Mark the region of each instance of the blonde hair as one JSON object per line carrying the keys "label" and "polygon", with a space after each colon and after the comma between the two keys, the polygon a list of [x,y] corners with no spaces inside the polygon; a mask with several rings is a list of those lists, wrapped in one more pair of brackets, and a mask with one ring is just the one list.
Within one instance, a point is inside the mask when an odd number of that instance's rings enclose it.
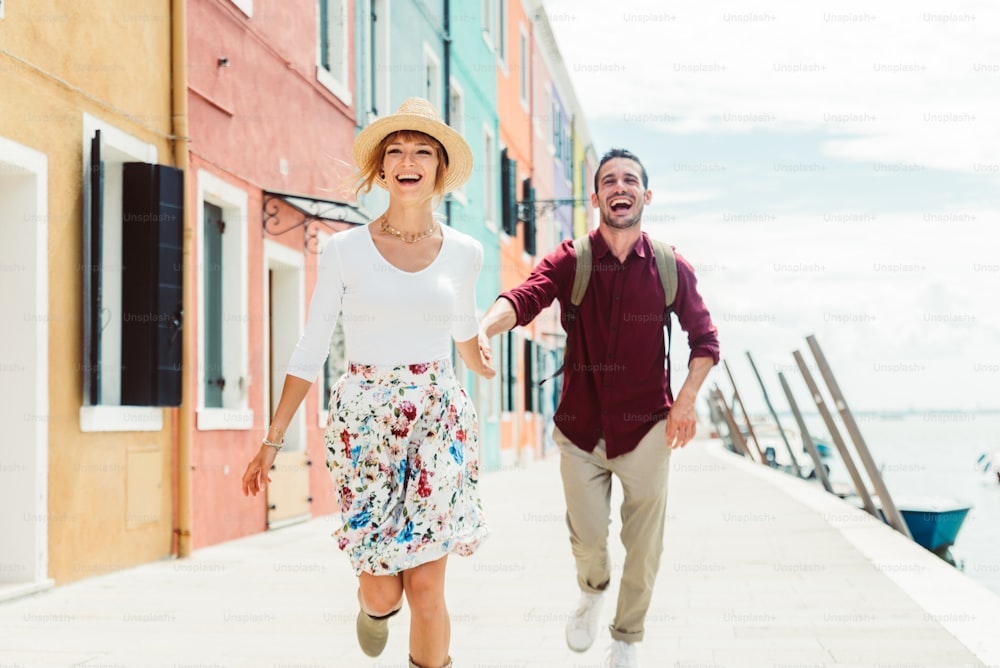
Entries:
{"label": "blonde hair", "polygon": [[396,141],[425,141],[434,147],[437,153],[438,163],[435,178],[434,195],[437,200],[444,196],[445,176],[448,166],[448,156],[442,144],[434,137],[422,132],[410,130],[401,130],[388,135],[381,140],[375,150],[371,152],[365,165],[361,165],[354,179],[357,184],[355,188],[355,195],[370,192],[377,179],[382,171],[384,158],[389,145]]}

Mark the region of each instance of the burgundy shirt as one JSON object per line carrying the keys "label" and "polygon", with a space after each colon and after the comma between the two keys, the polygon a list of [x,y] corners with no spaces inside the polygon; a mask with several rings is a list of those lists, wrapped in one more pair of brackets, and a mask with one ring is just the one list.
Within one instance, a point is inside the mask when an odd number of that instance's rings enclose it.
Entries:
{"label": "burgundy shirt", "polygon": [[[557,298],[560,302],[567,337],[563,387],[553,421],[563,434],[577,446],[590,453],[603,436],[609,459],[632,451],[653,425],[665,418],[673,402],[668,371],[665,365],[666,351],[663,314],[665,298],[649,238],[644,232],[622,264],[613,254],[597,229],[590,233],[593,257],[593,270],[588,288],[580,305],[575,325],[564,319],[574,280],[576,259],[571,239],[563,242],[539,263],[522,285],[501,294],[513,304],[518,325],[526,325]],[[719,363],[719,336],[697,288],[693,267],[677,253],[678,290],[672,309],[688,338],[690,357],[709,357]]]}

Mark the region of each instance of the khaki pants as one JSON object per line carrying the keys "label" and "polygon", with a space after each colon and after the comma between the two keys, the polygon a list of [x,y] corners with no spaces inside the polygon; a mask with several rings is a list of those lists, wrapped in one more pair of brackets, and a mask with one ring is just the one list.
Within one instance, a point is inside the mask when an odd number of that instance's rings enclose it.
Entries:
{"label": "khaki pants", "polygon": [[607,545],[610,517],[611,475],[617,475],[625,496],[621,507],[622,529],[620,536],[626,552],[615,618],[610,628],[611,636],[618,641],[637,642],[643,639],[645,617],[649,606],[662,552],[670,453],[665,436],[665,420],[654,425],[633,452],[609,460],[606,456],[604,440],[599,441],[594,451],[589,453],[575,446],[556,427],[553,438],[561,450],[561,472],[567,508],[567,522],[572,550],[576,563],[578,584],[582,590],[594,593],[605,590],[611,580]]}

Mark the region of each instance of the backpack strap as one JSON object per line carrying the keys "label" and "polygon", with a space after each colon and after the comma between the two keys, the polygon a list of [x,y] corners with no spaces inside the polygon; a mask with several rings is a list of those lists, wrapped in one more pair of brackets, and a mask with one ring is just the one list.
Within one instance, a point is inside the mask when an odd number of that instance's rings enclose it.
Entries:
{"label": "backpack strap", "polygon": [[575,273],[573,286],[571,294],[571,304],[575,307],[579,306],[587,289],[592,272],[593,262],[591,244],[589,234],[574,239],[573,245],[576,256]]}
{"label": "backpack strap", "polygon": [[[671,365],[670,352],[672,335],[671,326],[671,310],[676,297],[678,281],[676,259],[672,247],[668,244],[650,237],[659,276],[664,291],[665,301],[663,319],[667,335],[667,340],[665,354],[668,380],[671,376]],[[673,402],[672,390],[668,383],[667,392],[671,402]]]}
{"label": "backpack strap", "polygon": [[[574,280],[569,303],[564,305],[561,316],[567,328],[574,328],[576,321],[580,304],[587,289],[593,268],[592,250],[589,233],[573,239],[573,246],[576,257]],[[540,381],[539,386],[563,373],[565,365],[565,349],[564,350],[564,361],[551,376]],[[569,343],[569,338],[567,338],[565,348],[568,349]]]}
{"label": "backpack strap", "polygon": [[677,265],[673,250],[671,246],[659,240],[650,238],[652,244],[659,277],[664,290],[665,298],[665,308],[669,309],[675,300],[677,291]]}

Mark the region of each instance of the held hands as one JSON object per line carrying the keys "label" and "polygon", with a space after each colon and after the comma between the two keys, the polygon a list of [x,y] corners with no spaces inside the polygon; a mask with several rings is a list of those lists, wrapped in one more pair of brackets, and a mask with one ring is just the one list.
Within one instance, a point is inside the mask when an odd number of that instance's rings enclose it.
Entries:
{"label": "held hands", "polygon": [[242,479],[243,492],[245,496],[254,496],[263,491],[265,487],[271,480],[267,472],[271,469],[277,454],[277,449],[262,444],[256,455],[248,464]]}
{"label": "held hands", "polygon": [[491,379],[496,376],[496,371],[492,364],[492,352],[488,338],[481,327],[478,336],[478,346],[482,368],[481,375],[487,379]]}
{"label": "held hands", "polygon": [[695,436],[697,424],[697,417],[693,402],[688,401],[678,398],[669,411],[666,423],[666,438],[668,447],[674,449],[683,447]]}

